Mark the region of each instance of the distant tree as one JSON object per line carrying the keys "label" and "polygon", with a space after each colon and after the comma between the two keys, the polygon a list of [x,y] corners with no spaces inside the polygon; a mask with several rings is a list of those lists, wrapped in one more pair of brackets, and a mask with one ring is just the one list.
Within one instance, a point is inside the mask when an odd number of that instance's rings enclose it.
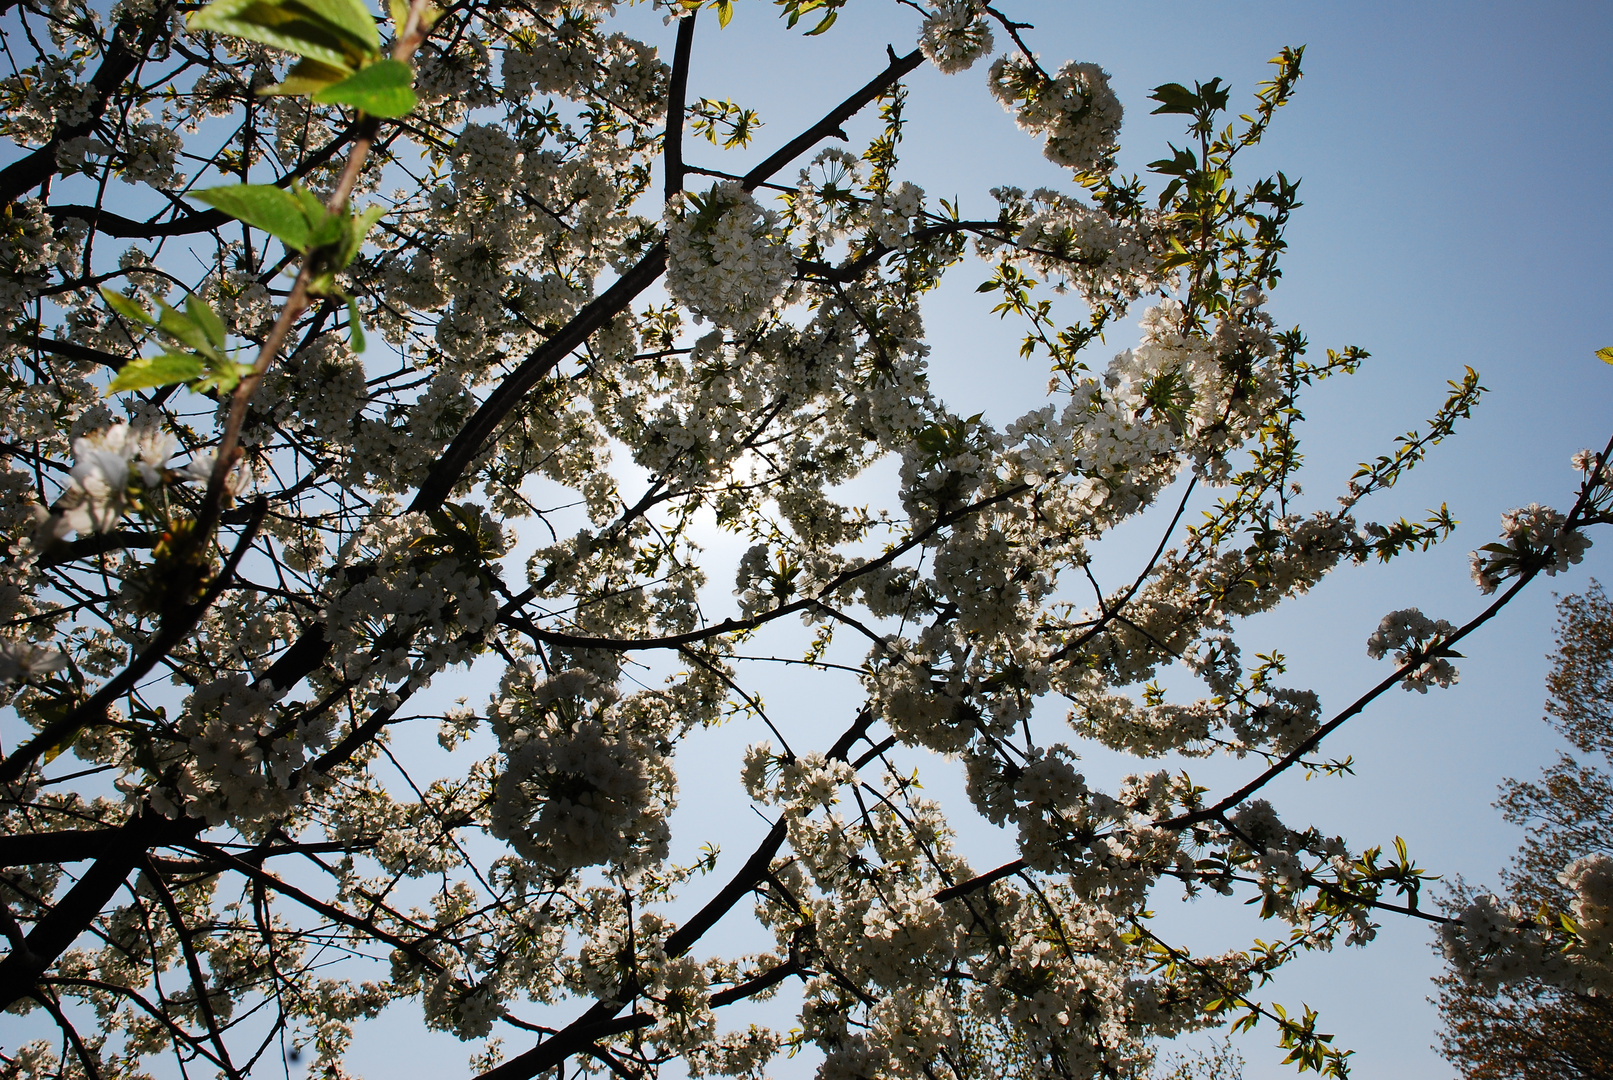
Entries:
{"label": "distant tree", "polygon": [[1230,1037],[1213,1043],[1208,1049],[1189,1052],[1179,1052],[1166,1055],[1156,1066],[1155,1075],[1159,1080],[1243,1080],[1244,1059],[1233,1046]]}
{"label": "distant tree", "polygon": [[[1613,855],[1613,602],[1595,581],[1584,594],[1565,597],[1559,604],[1558,646],[1549,680],[1546,718],[1584,758],[1564,754],[1534,782],[1507,780],[1498,804],[1508,820],[1526,827],[1529,833],[1505,875],[1508,898],[1523,911],[1567,912],[1574,900],[1566,867],[1597,856]],[[1483,979],[1464,978],[1453,969],[1439,979],[1443,1053],[1474,1080],[1584,1080],[1613,1077],[1613,999],[1533,979],[1486,986]],[[1472,899],[1469,889],[1458,887],[1464,903]]]}

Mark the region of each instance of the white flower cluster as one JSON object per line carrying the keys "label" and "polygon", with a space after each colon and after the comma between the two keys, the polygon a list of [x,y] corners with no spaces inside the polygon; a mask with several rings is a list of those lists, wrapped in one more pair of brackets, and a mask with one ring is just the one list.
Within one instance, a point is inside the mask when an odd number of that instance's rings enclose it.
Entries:
{"label": "white flower cluster", "polygon": [[1613,993],[1613,856],[1593,855],[1570,862],[1558,876],[1558,881],[1574,893],[1569,905],[1573,928],[1565,933],[1548,921],[1490,895],[1477,896],[1442,928],[1442,947],[1458,974],[1491,990],[1503,982],[1535,980],[1599,998]]}
{"label": "white flower cluster", "polygon": [[61,229],[55,228],[42,202],[36,199],[24,199],[12,204],[10,217],[0,229],[0,345],[10,341],[10,331],[16,320],[24,316],[51,268],[70,269],[75,266],[81,244],[67,228],[69,224],[79,225],[78,221],[64,222]]}
{"label": "white flower cluster", "polygon": [[1445,640],[1458,629],[1447,620],[1431,620],[1414,607],[1393,612],[1385,616],[1367,641],[1367,654],[1373,659],[1380,659],[1392,651],[1397,666],[1416,659],[1418,665],[1402,679],[1403,689],[1426,693],[1430,684],[1445,688],[1458,681],[1458,670],[1439,651]]}
{"label": "white flower cluster", "polygon": [[1473,581],[1485,595],[1493,593],[1504,580],[1537,566],[1551,577],[1582,561],[1585,551],[1593,545],[1582,529],[1568,529],[1565,515],[1539,504],[1531,504],[1526,507],[1509,510],[1502,515],[1502,542],[1485,545],[1482,549],[1469,553]]}
{"label": "white flower cluster", "polygon": [[185,176],[176,169],[177,158],[183,147],[181,135],[160,123],[148,121],[133,125],[127,136],[121,167],[121,179],[127,184],[146,184],[159,188],[177,187],[183,183]]}
{"label": "white flower cluster", "polygon": [[251,686],[245,676],[237,675],[207,683],[196,690],[175,728],[181,739],[159,754],[162,766],[156,784],[126,775],[118,784],[133,805],[146,801],[170,818],[186,815],[217,825],[226,821],[249,833],[267,821],[284,815],[299,801],[309,779],[302,771],[310,753],[328,745],[335,718],[329,715],[309,720],[285,720],[272,707],[278,695],[270,685]]}
{"label": "white flower cluster", "polygon": [[[653,745],[631,732],[608,687],[582,670],[572,669],[536,685],[516,703],[505,697],[494,718],[505,761],[494,790],[488,829],[527,858],[558,872],[606,863],[625,864],[664,857],[669,834],[665,818],[667,807],[657,791],[666,784],[666,767]],[[531,711],[516,714],[517,706]]]}
{"label": "white flower cluster", "polygon": [[836,804],[841,789],[857,782],[856,774],[845,761],[826,759],[821,753],[812,753],[799,757],[781,757],[773,753],[770,743],[764,742],[747,748],[741,778],[750,797],[763,804],[778,804],[802,815]]}
{"label": "white flower cluster", "polygon": [[346,588],[323,609],[324,633],[334,648],[333,661],[346,679],[375,686],[404,679],[409,689],[425,684],[437,671],[475,655],[471,636],[494,622],[499,606],[486,563],[502,554],[506,540],[500,527],[470,503],[435,521],[421,515],[397,514],[395,505],[380,499],[369,522],[343,546],[336,564],[346,579]]}
{"label": "white flower cluster", "polygon": [[1122,106],[1110,87],[1108,74],[1095,64],[1070,62],[1061,67],[1055,77],[1046,77],[1029,58],[1006,55],[993,63],[989,75],[989,87],[1005,108],[1015,112],[1020,128],[1045,137],[1044,156],[1083,175],[1102,169],[1116,151],[1123,114]]}
{"label": "white flower cluster", "polygon": [[1598,453],[1589,449],[1582,449],[1572,455],[1571,462],[1573,468],[1585,474],[1587,481],[1597,486],[1606,487],[1613,483],[1613,464],[1601,461]]}
{"label": "white flower cluster", "polygon": [[125,422],[73,439],[74,464],[69,487],[60,500],[63,527],[82,533],[108,531],[117,525],[126,513],[140,505],[140,492],[157,487],[176,444],[171,436],[157,428],[138,428]]}
{"label": "white flower cluster", "polygon": [[933,11],[923,22],[918,44],[926,58],[943,73],[950,74],[969,69],[978,59],[993,52],[994,40],[985,16],[983,0],[935,0]]}
{"label": "white flower cluster", "polygon": [[498,126],[486,124],[467,124],[454,144],[453,156],[454,164],[453,174],[456,187],[465,192],[481,189],[495,193],[506,193],[519,178],[524,155],[517,143]]}
{"label": "white flower cluster", "polygon": [[703,196],[685,193],[668,201],[665,218],[668,250],[667,291],[692,312],[697,322],[707,318],[720,327],[738,331],[750,330],[766,317],[788,286],[794,271],[793,253],[778,228],[778,217],[772,210],[765,210],[736,182],[719,183]]}
{"label": "white flower cluster", "polygon": [[1086,301],[1112,296],[1126,303],[1162,284],[1157,270],[1158,258],[1150,248],[1150,237],[1136,222],[1120,221],[1063,193],[1044,188],[1026,194],[1021,188],[1002,187],[991,190],[1001,209],[1002,216],[1020,227],[1010,242],[989,234],[978,239],[975,247],[983,257],[994,257],[1027,266],[1060,288],[1071,284]]}

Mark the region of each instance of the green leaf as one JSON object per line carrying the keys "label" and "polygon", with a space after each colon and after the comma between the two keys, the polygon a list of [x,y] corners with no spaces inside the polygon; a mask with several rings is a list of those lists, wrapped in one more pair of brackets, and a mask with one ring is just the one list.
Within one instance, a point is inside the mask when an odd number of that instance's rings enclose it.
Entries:
{"label": "green leaf", "polygon": [[125,391],[161,387],[192,380],[206,373],[208,364],[200,357],[192,354],[171,352],[148,358],[137,358],[126,363],[108,386],[107,393],[111,394]]}
{"label": "green leaf", "polygon": [[106,304],[120,315],[148,326],[156,326],[156,320],[138,304],[129,298],[109,288],[103,287],[99,290]]}
{"label": "green leaf", "polygon": [[226,329],[224,323],[208,304],[193,294],[188,294],[186,298],[186,312],[192,322],[201,328],[214,348],[222,350],[226,343]]}
{"label": "green leaf", "polygon": [[1613,364],[1613,346],[1601,348],[1597,350],[1595,355],[1606,363]]}
{"label": "green leaf", "polygon": [[85,728],[81,726],[73,729],[65,738],[43,752],[42,759],[42,764],[48,765],[61,755],[71,748]]}
{"label": "green leaf", "polygon": [[371,54],[378,54],[380,50],[380,41],[374,16],[363,0],[312,0],[308,2],[289,0],[286,6],[301,7],[318,17],[325,19],[343,32],[364,43]]}
{"label": "green leaf", "polygon": [[243,376],[253,371],[253,365],[231,361],[220,358],[208,363],[203,377],[196,383],[195,388],[199,390],[212,386],[222,393],[227,393],[233,390]]}
{"label": "green leaf", "polygon": [[387,59],[364,68],[342,81],[325,87],[313,95],[314,102],[321,104],[344,104],[358,108],[373,116],[389,118],[407,115],[417,106],[418,100],[412,88],[413,69],[402,61]]}
{"label": "green leaf", "polygon": [[217,0],[189,16],[188,25],[194,31],[210,31],[259,42],[311,59],[350,70],[379,55],[380,42],[373,18],[360,0]]}
{"label": "green leaf", "polygon": [[354,352],[363,353],[367,347],[363,332],[359,311],[355,301],[352,297],[348,297],[346,303],[349,319],[350,341]]}
{"label": "green leaf", "polygon": [[294,181],[289,190],[297,202],[306,221],[312,226],[322,221],[326,211],[323,202],[312,192],[299,182]]}
{"label": "green leaf", "polygon": [[372,205],[357,213],[348,215],[345,224],[345,232],[341,239],[341,245],[337,251],[333,266],[338,270],[345,269],[357,255],[367,234],[376,222],[385,213],[384,206]]}
{"label": "green leaf", "polygon": [[310,219],[309,249],[321,248],[337,243],[343,239],[347,217],[340,215],[333,215],[326,212],[321,208],[321,217]]}
{"label": "green leaf", "polygon": [[283,82],[257,90],[259,95],[313,95],[327,86],[349,77],[351,70],[344,66],[339,67],[303,57],[289,72]]}
{"label": "green leaf", "polygon": [[204,355],[215,354],[216,350],[212,344],[206,331],[186,316],[159,299],[157,302],[161,310],[159,329],[163,334],[191,348]]}
{"label": "green leaf", "polygon": [[1153,110],[1153,114],[1178,113],[1193,115],[1201,104],[1199,96],[1180,84],[1168,83],[1155,88],[1149,99],[1161,102],[1161,106]]}
{"label": "green leaf", "polygon": [[719,27],[724,28],[728,25],[731,20],[733,13],[733,9],[731,0],[717,0],[716,6],[718,11]]}
{"label": "green leaf", "polygon": [[304,211],[304,201],[296,194],[271,185],[243,185],[212,188],[194,192],[193,197],[253,227],[258,228],[280,239],[292,248],[306,252],[310,247],[310,223]]}

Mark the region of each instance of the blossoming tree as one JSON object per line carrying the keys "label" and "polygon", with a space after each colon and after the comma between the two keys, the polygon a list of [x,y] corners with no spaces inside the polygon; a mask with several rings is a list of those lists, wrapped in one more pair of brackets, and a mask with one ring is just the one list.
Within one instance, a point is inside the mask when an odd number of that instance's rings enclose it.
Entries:
{"label": "blossoming tree", "polygon": [[[1239,620],[1304,592],[1341,562],[1387,559],[1441,540],[1453,521],[1370,523],[1356,515],[1465,418],[1482,390],[1469,370],[1431,421],[1348,481],[1329,510],[1295,511],[1300,395],[1366,359],[1352,348],[1316,357],[1266,312],[1298,186],[1285,176],[1234,178],[1300,80],[1301,49],[1285,50],[1241,117],[1221,81],[1158,87],[1152,100],[1187,133],[1143,182],[1114,170],[1122,109],[1097,63],[1043,64],[1013,12],[970,0],[912,4],[917,42],[746,173],[720,169],[721,153],[759,138],[750,109],[690,94],[690,58],[738,5],[662,0],[664,42],[618,33],[610,0],[394,0],[383,20],[359,0],[9,2],[6,11],[4,306],[4,756],[0,760],[0,1003],[54,1033],[4,1050],[5,1075],[137,1076],[153,1060],[245,1077],[281,1047],[310,1046],[317,1074],[339,1077],[354,1025],[399,1001],[479,1048],[474,1071],[487,1080],[561,1071],[759,1075],[782,1050],[815,1046],[825,1079],[985,1074],[982,1048],[1001,1047],[1027,1076],[1137,1076],[1157,1040],[1207,1025],[1268,1025],[1300,1069],[1347,1071],[1329,1036],[1256,993],[1278,967],[1307,950],[1369,939],[1382,912],[1420,918],[1416,866],[1283,821],[1261,791],[1291,768],[1328,768],[1320,743],[1389,690],[1449,685],[1458,643],[1537,577],[1575,563],[1613,506],[1605,453],[1586,453],[1570,509],[1521,508],[1473,565],[1490,605],[1463,625],[1395,611],[1368,643],[1394,670],[1331,716],[1269,656],[1246,665],[1233,635]],[[1071,179],[1063,190],[1001,190],[984,210],[933,200],[902,171],[905,77],[926,62],[949,74],[984,65],[988,88]],[[921,298],[971,258],[986,260],[999,312],[1025,320],[1025,352],[1051,364],[1049,392],[1006,428],[954,411],[929,389]],[[756,728],[739,782],[770,825],[740,860],[669,861],[679,744],[727,718]],[[1206,956],[1158,931],[1147,908],[1161,886],[1257,896],[1286,939]],[[1562,977],[1606,985],[1601,922],[1543,927],[1479,902],[1447,923],[1453,956],[1556,947]],[[832,729],[783,730],[753,690],[757,665],[782,661],[810,674],[849,666],[864,696]],[[1159,540],[1134,579],[1099,582],[1089,555],[1116,525],[1153,510]],[[978,814],[1018,836],[1013,858],[974,867],[955,848],[948,815]],[[918,754],[962,759],[970,806],[931,802],[906,764]],[[499,672],[491,699],[446,710],[428,704],[444,677],[475,661]],[[723,1009],[788,985],[801,1005],[777,1028],[725,1022]],[[1223,793],[1194,785],[1180,758],[1225,753],[1250,763],[1248,782]],[[1082,740],[1134,755],[1138,771],[1111,791],[1078,771]],[[777,0],[792,28],[832,34],[847,0]],[[887,506],[853,505],[846,486],[883,458],[901,460]],[[752,917],[773,943],[751,954],[723,950],[712,929]],[[751,545],[721,566],[696,542],[705,521]],[[1138,315],[1141,341],[1107,359],[1093,345]],[[441,757],[402,763],[393,749],[427,728]],[[866,111],[877,135],[849,149],[841,126]],[[1154,681],[1168,667],[1202,686],[1181,700]],[[779,627],[805,622],[811,644],[785,654]]]}

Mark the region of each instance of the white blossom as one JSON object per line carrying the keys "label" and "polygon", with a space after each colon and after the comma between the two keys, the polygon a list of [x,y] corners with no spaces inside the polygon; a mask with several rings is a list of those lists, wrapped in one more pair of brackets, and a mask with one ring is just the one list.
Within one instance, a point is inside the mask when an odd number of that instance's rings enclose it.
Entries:
{"label": "white blossom", "polygon": [[717,184],[704,196],[684,194],[669,201],[666,213],[668,255],[667,290],[692,310],[696,319],[709,319],[719,326],[737,330],[749,330],[767,315],[788,284],[793,270],[793,255],[777,229],[777,214],[764,210],[736,182]]}
{"label": "white blossom", "polygon": [[968,69],[980,58],[990,54],[994,47],[994,40],[983,11],[985,5],[978,0],[936,0],[933,12],[925,18],[918,43],[927,59],[943,72],[949,74]]}
{"label": "white blossom", "polygon": [[1095,64],[1068,62],[1054,76],[1048,77],[1023,56],[1004,56],[995,61],[989,72],[989,87],[1005,107],[1015,112],[1021,128],[1046,137],[1043,153],[1049,160],[1083,174],[1097,170],[1115,151],[1123,114],[1122,107],[1109,85],[1108,74]]}

